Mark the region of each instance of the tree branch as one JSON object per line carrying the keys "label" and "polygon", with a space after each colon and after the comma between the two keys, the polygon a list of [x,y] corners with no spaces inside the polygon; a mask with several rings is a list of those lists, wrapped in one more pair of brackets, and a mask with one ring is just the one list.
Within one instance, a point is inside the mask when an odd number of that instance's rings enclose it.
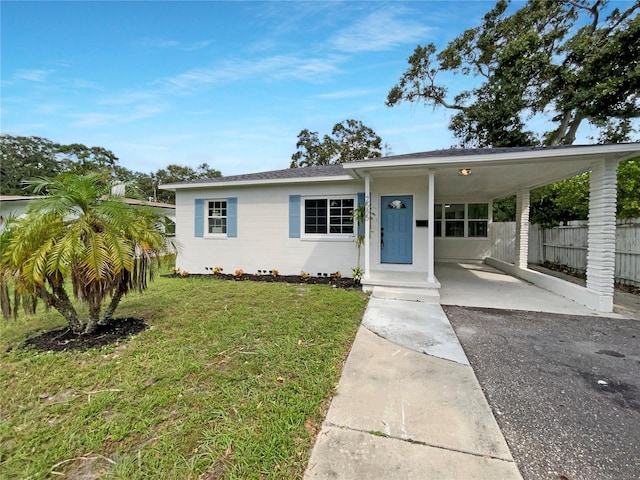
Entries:
{"label": "tree branch", "polygon": [[576,133],[580,124],[586,117],[585,115],[579,112],[576,112],[568,132],[563,141],[563,144],[568,145],[572,145],[575,141]]}
{"label": "tree branch", "polygon": [[571,119],[572,115],[571,111],[566,111],[564,114],[560,124],[556,130],[555,134],[552,139],[549,145],[553,146],[562,144],[565,137],[565,133]]}
{"label": "tree branch", "polygon": [[633,5],[621,14],[620,14],[619,18],[606,29],[603,32],[605,37],[607,36],[632,14],[634,10],[640,9],[640,2],[636,1]]}

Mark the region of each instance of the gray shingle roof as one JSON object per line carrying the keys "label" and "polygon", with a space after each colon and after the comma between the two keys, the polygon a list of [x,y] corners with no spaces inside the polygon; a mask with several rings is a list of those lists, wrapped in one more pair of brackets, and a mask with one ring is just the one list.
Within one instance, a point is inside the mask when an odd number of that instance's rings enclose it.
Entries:
{"label": "gray shingle roof", "polygon": [[398,160],[410,158],[443,158],[457,156],[471,156],[514,153],[531,151],[582,148],[599,145],[559,145],[555,146],[536,146],[514,147],[478,148],[453,148],[414,153],[398,155],[394,155],[386,157],[358,160],[355,162],[362,162],[382,160]]}
{"label": "gray shingle roof", "polygon": [[[200,179],[188,182],[169,184],[162,186],[210,184],[247,181],[299,179],[325,177],[337,177],[349,175],[340,163],[336,165],[328,165],[285,169],[262,172],[220,177],[209,179]],[[422,158],[443,158],[459,156],[475,156],[516,153],[533,151],[554,150],[591,147],[602,147],[602,145],[561,145],[557,146],[502,147],[494,148],[453,148],[367,159],[356,161],[352,163],[365,163],[370,161],[411,159]]]}
{"label": "gray shingle roof", "polygon": [[348,175],[344,170],[341,164],[336,165],[327,165],[296,168],[291,168],[279,170],[219,177],[210,179],[199,179],[188,183],[192,184],[205,183],[231,182],[244,181],[269,180],[285,179],[308,178],[338,176]]}

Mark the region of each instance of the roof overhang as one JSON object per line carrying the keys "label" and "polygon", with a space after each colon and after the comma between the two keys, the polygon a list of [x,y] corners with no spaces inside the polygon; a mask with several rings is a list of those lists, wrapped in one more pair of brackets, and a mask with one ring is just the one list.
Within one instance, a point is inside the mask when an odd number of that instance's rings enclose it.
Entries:
{"label": "roof overhang", "polygon": [[[620,161],[640,156],[640,143],[623,144],[580,146],[494,153],[460,154],[427,156],[418,154],[374,159],[343,164],[344,169],[355,178],[363,178],[368,175],[371,179],[390,177],[424,175],[434,172],[436,195],[446,195],[485,198],[499,198],[510,195],[522,189],[531,189],[577,175],[589,171],[598,160],[609,160]],[[459,172],[463,169],[470,169],[470,174],[465,176]]]}
{"label": "roof overhang", "polygon": [[39,196],[28,196],[8,195],[0,195],[0,202],[9,202],[30,201],[41,197]]}
{"label": "roof overhang", "polygon": [[336,182],[353,181],[355,177],[346,172],[342,175],[337,175],[313,177],[299,177],[291,178],[269,179],[235,180],[213,180],[209,182],[198,182],[176,183],[161,185],[158,187],[164,190],[173,191],[184,189],[217,188],[240,187],[267,185],[292,184],[327,182]]}

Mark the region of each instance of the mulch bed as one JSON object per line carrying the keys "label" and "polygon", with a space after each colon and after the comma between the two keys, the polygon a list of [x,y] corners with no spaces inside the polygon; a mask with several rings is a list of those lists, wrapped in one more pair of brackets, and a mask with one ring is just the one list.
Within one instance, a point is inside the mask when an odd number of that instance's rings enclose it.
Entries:
{"label": "mulch bed", "polygon": [[[577,278],[584,280],[586,279],[586,273],[582,272],[579,272],[564,265],[552,263],[552,262],[547,261],[540,265],[540,266],[544,268]],[[628,293],[636,295],[640,295],[640,287],[635,286],[626,284],[616,283],[615,288]]]}
{"label": "mulch bed", "polygon": [[231,274],[193,274],[183,275],[176,273],[165,276],[172,278],[187,278],[191,277],[209,279],[214,278],[232,281],[248,281],[271,282],[279,282],[299,284],[322,284],[336,286],[334,287],[349,289],[354,288],[359,289],[362,285],[352,278],[344,277],[337,278],[329,276],[311,276],[304,278],[299,275],[273,275],[265,274],[261,275],[253,274],[243,274],[238,276]]}
{"label": "mulch bed", "polygon": [[148,326],[143,320],[135,318],[119,318],[114,320],[107,325],[99,325],[97,331],[91,334],[75,334],[67,327],[46,332],[37,336],[31,338],[24,342],[22,348],[33,348],[39,351],[52,351],[57,352],[74,350],[83,351],[92,348],[98,348],[127,338],[140,332],[145,330]]}

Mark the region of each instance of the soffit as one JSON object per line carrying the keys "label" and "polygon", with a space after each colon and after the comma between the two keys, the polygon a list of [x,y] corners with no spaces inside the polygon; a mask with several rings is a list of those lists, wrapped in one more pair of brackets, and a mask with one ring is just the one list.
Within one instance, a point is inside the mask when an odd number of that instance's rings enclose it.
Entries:
{"label": "soffit", "polygon": [[[371,176],[374,186],[377,179],[383,178],[406,177],[434,173],[436,197],[470,197],[489,200],[514,194],[521,189],[531,189],[577,175],[589,171],[595,162],[603,159],[622,160],[640,154],[640,150],[637,146],[635,151],[611,152],[595,149],[591,152],[579,156],[573,155],[565,155],[560,152],[541,157],[513,158],[506,156],[470,156],[466,158],[458,157],[454,159],[404,159],[396,164],[392,162],[378,162],[367,165],[365,161],[361,164],[351,163],[348,168],[355,177],[362,178],[367,175]],[[471,175],[464,176],[458,171],[462,168],[471,168]]]}

